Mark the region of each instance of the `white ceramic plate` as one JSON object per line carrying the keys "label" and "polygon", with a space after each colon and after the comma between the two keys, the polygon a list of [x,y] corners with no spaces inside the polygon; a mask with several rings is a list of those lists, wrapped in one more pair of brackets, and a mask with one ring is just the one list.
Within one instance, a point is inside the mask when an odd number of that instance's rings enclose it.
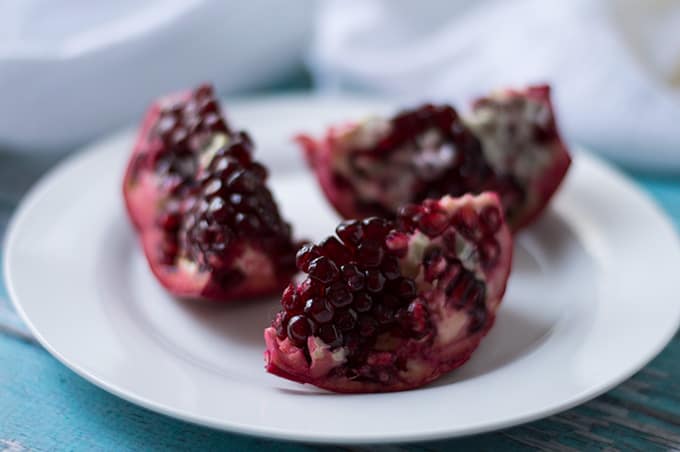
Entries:
{"label": "white ceramic plate", "polygon": [[[62,362],[93,383],[132,402],[171,416],[222,429],[270,437],[319,442],[388,442],[434,439],[492,430],[543,417],[586,401],[626,379],[655,356],[671,338],[680,321],[680,277],[680,246],[669,221],[653,203],[620,174],[586,153],[579,153],[559,194],[542,220],[518,238],[511,282],[495,326],[467,365],[423,389],[400,393],[367,395],[337,395],[289,382],[263,372],[263,330],[277,308],[277,300],[220,307],[180,302],[167,295],[151,275],[124,212],[120,185],[124,166],[134,134],[126,132],[95,145],[61,165],[37,185],[23,203],[13,221],[6,243],[5,269],[8,288],[16,307],[39,341]],[[319,131],[330,122],[391,109],[385,104],[359,100],[286,97],[233,103],[228,110],[233,121],[250,129],[259,146],[259,157],[272,167],[272,185],[286,217],[292,219],[298,235],[318,239],[332,232],[338,219],[325,202],[289,138],[301,129]]]}

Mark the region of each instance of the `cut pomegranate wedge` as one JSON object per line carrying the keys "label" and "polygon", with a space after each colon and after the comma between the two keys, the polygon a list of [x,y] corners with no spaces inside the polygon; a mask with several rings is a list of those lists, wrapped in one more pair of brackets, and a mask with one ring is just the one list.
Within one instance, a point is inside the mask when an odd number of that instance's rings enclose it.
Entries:
{"label": "cut pomegranate wedge", "polygon": [[391,119],[372,118],[360,123],[331,128],[321,141],[302,134],[298,138],[326,196],[339,213],[346,218],[362,218],[373,215],[393,217],[400,205],[448,195],[459,196],[466,193],[494,191],[499,194],[508,222],[514,231],[528,224],[541,213],[563,179],[570,164],[570,157],[558,133],[547,86],[536,86],[521,90],[503,90],[476,101],[468,117],[460,117],[452,107],[427,105],[400,113]]}
{"label": "cut pomegranate wedge", "polygon": [[150,267],[163,286],[176,296],[224,301],[262,296],[279,292],[295,272],[295,246],[292,242],[290,226],[281,219],[275,202],[266,185],[267,170],[252,159],[253,144],[245,132],[232,132],[222,116],[211,87],[205,84],[193,91],[170,95],[155,102],[146,115],[126,171],[123,189],[128,213],[139,235]]}
{"label": "cut pomegranate wedge", "polygon": [[400,209],[396,220],[386,220],[375,217],[344,222],[336,230],[337,237],[330,237],[316,245],[306,245],[297,253],[297,267],[308,275],[301,283],[289,285],[284,291],[281,302],[283,309],[265,331],[267,371],[285,378],[338,392],[353,393],[397,391],[420,387],[465,363],[494,322],[495,314],[504,293],[511,266],[512,240],[496,193],[484,193],[456,198],[446,196],[439,200],[425,200],[421,205],[408,205]]}

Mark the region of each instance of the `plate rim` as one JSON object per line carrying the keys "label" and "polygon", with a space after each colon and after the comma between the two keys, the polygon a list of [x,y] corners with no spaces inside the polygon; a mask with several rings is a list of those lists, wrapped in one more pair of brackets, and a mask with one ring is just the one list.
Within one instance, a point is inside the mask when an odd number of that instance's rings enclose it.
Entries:
{"label": "plate rim", "polygon": [[[195,424],[233,433],[249,435],[272,439],[323,444],[351,444],[402,443],[438,440],[472,435],[515,426],[550,416],[569,409],[588,401],[606,392],[628,379],[644,367],[666,347],[680,327],[680,315],[676,316],[674,324],[638,361],[636,365],[595,389],[586,388],[561,403],[533,413],[460,430],[444,429],[429,431],[418,434],[408,433],[386,437],[363,432],[358,435],[349,436],[290,432],[283,429],[230,422],[216,422],[211,418],[173,408],[126,390],[91,373],[86,369],[71,361],[54,348],[35,326],[24,310],[14,287],[10,263],[13,252],[11,247],[19,233],[19,226],[48,188],[61,174],[84,160],[96,158],[108,142],[114,142],[131,133],[133,126],[118,131],[81,148],[58,163],[37,181],[22,198],[9,221],[3,242],[3,276],[9,297],[14,307],[40,345],[65,366],[81,377],[100,388],[129,402],[161,414]],[[673,232],[675,249],[680,251],[680,239],[673,223],[666,212],[649,193],[643,190],[627,175],[581,146],[572,146],[573,154],[602,170],[644,199],[645,203],[651,208],[659,221]],[[318,99],[381,104],[385,99],[373,97],[352,96],[322,97],[306,94],[288,94],[236,98],[231,104],[234,110],[238,108],[237,104],[243,105],[271,101],[313,101]]]}

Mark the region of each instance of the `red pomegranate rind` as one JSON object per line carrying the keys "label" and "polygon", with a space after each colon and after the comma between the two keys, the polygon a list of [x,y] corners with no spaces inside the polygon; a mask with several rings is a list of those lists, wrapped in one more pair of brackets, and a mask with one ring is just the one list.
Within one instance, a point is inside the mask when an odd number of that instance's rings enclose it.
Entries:
{"label": "red pomegranate rind", "polygon": [[301,283],[288,285],[281,298],[282,308],[264,334],[266,343],[265,362],[267,371],[287,379],[341,393],[387,392],[405,390],[423,386],[465,363],[491,327],[506,287],[512,260],[512,238],[503,216],[498,197],[491,192],[454,198],[447,196],[439,200],[425,200],[422,204],[406,206],[400,210],[396,220],[384,220],[376,217],[342,223],[336,230],[337,236],[302,248],[297,255],[298,268],[308,275]]}
{"label": "red pomegranate rind", "polygon": [[[466,123],[480,139],[487,155],[491,154],[491,149],[519,148],[524,150],[515,161],[499,163],[498,170],[509,171],[519,176],[527,194],[521,210],[514,215],[511,224],[515,231],[532,223],[541,213],[559,187],[567,172],[571,163],[571,157],[559,133],[548,85],[536,85],[522,90],[510,89],[502,90],[474,101],[472,111],[466,118]],[[538,165],[540,167],[531,171],[521,171],[523,165],[529,167]]]}
{"label": "red pomegranate rind", "polygon": [[537,86],[521,91],[506,90],[475,102],[471,115],[461,117],[449,106],[424,105],[416,109],[403,111],[391,119],[372,118],[360,123],[331,128],[320,141],[306,135],[296,137],[328,200],[344,218],[362,218],[373,215],[393,217],[398,207],[406,203],[447,195],[455,196],[492,190],[499,193],[510,226],[514,231],[528,224],[539,215],[559,185],[569,167],[570,159],[566,149],[558,134],[547,86]]}
{"label": "red pomegranate rind", "polygon": [[231,131],[222,117],[219,105],[210,86],[204,85],[194,90],[164,97],[152,105],[144,120],[125,175],[123,191],[130,218],[138,232],[150,267],[160,283],[176,296],[223,301],[251,298],[279,292],[295,272],[294,257],[296,246],[292,243],[290,227],[280,216],[275,202],[266,185],[267,170],[252,159],[253,145],[246,133]]}

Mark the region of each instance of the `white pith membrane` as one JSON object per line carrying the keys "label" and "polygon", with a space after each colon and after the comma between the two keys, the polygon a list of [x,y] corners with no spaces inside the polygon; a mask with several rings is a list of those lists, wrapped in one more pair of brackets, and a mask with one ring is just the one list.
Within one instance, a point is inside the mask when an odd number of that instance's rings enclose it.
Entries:
{"label": "white pith membrane", "polygon": [[[373,367],[378,381],[354,380],[332,370],[347,363],[349,349],[344,346],[332,348],[317,336],[311,336],[306,340],[311,362],[307,360],[303,350],[294,345],[288,338],[280,339],[273,326],[265,329],[265,339],[267,346],[265,357],[270,372],[295,380],[342,392],[369,392],[401,390],[416,387],[433,380],[465,362],[493,322],[494,314],[501,300],[509,273],[512,245],[509,231],[504,222],[494,236],[501,248],[498,261],[489,271],[482,268],[476,245],[457,232],[455,245],[457,257],[465,269],[473,273],[476,279],[486,285],[484,302],[487,315],[484,327],[472,332],[469,306],[455,306],[448,302],[444,289],[455,276],[449,261],[445,261],[446,268],[441,275],[430,282],[426,281],[423,260],[424,252],[434,246],[444,247],[442,235],[432,238],[417,230],[409,236],[408,252],[399,262],[402,276],[414,278],[419,296],[411,302],[423,302],[427,308],[432,326],[432,335],[427,335],[419,339],[396,336],[387,331],[378,336],[365,364]],[[484,193],[478,196],[466,195],[459,198],[443,197],[438,204],[450,216],[464,206],[472,206],[478,215],[485,206],[494,205],[500,210],[497,195]],[[404,350],[413,350],[405,365],[405,370],[398,370],[395,375],[394,359],[397,353]],[[278,372],[272,370],[274,366]]]}

